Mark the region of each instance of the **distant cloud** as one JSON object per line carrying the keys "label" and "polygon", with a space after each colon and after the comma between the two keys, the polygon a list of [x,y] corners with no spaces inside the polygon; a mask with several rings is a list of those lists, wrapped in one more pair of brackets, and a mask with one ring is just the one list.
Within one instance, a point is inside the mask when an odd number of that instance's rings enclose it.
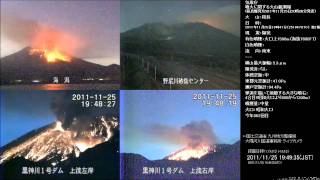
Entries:
{"label": "distant cloud", "polygon": [[239,36],[240,34],[240,6],[238,5],[232,5],[228,6],[224,6],[213,11],[207,12],[209,11],[194,11],[189,13],[184,16],[179,17],[180,21],[195,22],[202,22],[208,24],[212,26]]}

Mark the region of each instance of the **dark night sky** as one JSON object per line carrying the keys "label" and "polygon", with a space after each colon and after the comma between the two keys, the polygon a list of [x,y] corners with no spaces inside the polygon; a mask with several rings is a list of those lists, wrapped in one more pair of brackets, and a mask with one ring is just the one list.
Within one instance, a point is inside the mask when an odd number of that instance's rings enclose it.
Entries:
{"label": "dark night sky", "polygon": [[169,23],[194,22],[203,22],[232,33],[236,35],[240,35],[240,1],[236,0],[196,0],[190,1],[180,0],[170,1],[166,0],[162,1],[147,1],[143,0],[138,1],[132,0],[122,0],[121,3],[121,32],[137,27],[146,23],[157,22]]}

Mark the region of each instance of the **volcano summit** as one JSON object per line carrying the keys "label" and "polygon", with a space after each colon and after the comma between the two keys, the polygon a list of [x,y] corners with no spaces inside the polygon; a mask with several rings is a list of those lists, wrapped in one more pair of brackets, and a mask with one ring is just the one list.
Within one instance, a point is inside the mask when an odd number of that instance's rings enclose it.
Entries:
{"label": "volcano summit", "polygon": [[[50,178],[75,179],[88,179],[89,175],[85,176],[70,174],[71,170],[76,167],[86,168],[90,167],[94,169],[94,173],[89,178],[96,179],[106,179],[106,177],[113,179],[117,179],[119,175],[118,163],[119,159],[117,146],[118,142],[119,131],[118,120],[114,118],[108,119],[101,117],[101,119],[94,123],[90,123],[86,130],[77,132],[72,128],[64,129],[60,121],[55,122],[42,128],[34,130],[1,148],[0,151],[0,168],[3,169],[3,174],[5,179],[37,179]],[[21,173],[23,167],[39,167],[43,169],[50,168],[61,168],[65,172],[61,174],[56,173],[48,176],[47,172],[43,174],[37,174],[30,176],[26,176]]]}
{"label": "volcano summit", "polygon": [[79,58],[70,56],[58,51],[48,51],[28,47],[8,56],[1,58],[1,85],[33,84],[40,84],[63,83],[65,82],[54,82],[54,78],[62,79],[66,77],[68,78],[68,83],[72,84],[87,83],[102,83],[119,84],[119,79],[120,69],[119,65],[114,64],[107,66],[92,63]]}

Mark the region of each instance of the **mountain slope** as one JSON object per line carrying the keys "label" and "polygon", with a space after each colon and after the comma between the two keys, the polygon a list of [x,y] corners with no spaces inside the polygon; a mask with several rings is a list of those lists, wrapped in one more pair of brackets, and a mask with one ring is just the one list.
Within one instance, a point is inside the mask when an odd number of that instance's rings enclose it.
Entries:
{"label": "mountain slope", "polygon": [[[174,24],[170,25],[161,23],[149,23],[121,33],[121,80],[123,89],[239,89],[240,83],[240,38],[232,34],[203,23],[188,23]],[[195,78],[209,80],[202,84],[175,84],[170,86],[162,82],[164,78],[172,78]]]}
{"label": "mountain slope", "polygon": [[121,52],[128,53],[157,56],[174,56],[183,58],[186,60],[191,60],[195,61],[196,59],[205,58],[206,61],[222,61],[221,64],[229,68],[235,69],[239,67],[240,49],[240,38],[234,35],[203,23],[188,23],[169,25],[158,23],[149,23],[125,32],[121,34]]}
{"label": "mountain slope", "polygon": [[[64,172],[63,174],[56,174],[58,173],[47,175],[48,174],[32,175],[25,175],[21,174],[22,167],[42,167],[40,168],[54,167],[45,161],[35,162],[19,157],[11,160],[3,164],[0,164],[0,168],[2,175],[4,179],[24,180],[28,179],[32,180],[37,179],[50,179],[54,180],[59,179],[76,179],[82,180],[95,179],[99,180],[110,179],[119,179],[119,162],[120,162],[118,150],[119,148],[119,138],[112,138],[111,140],[104,143],[100,144],[93,148],[89,149],[81,154],[81,156],[77,158],[76,157],[70,158],[65,161],[61,162],[57,167],[61,167]],[[72,168],[77,168],[75,167],[88,168],[92,167],[94,169],[94,173],[92,174],[81,175],[77,174],[69,174]],[[115,137],[119,137],[119,132],[118,130],[113,133],[115,133]]]}
{"label": "mountain slope", "polygon": [[84,60],[74,57],[71,58],[71,62],[58,61],[54,63],[49,63],[43,58],[37,55],[30,55],[30,47],[26,47],[20,51],[5,57],[1,58],[1,80],[2,84],[9,84],[13,83],[17,80],[22,80],[22,82],[29,83],[33,80],[41,80],[42,83],[52,83],[53,77],[70,77],[70,81],[73,83],[81,82],[82,79],[91,78],[101,78],[113,80],[119,80],[120,67],[117,65],[104,66],[88,62]]}
{"label": "mountain slope", "polygon": [[[160,160],[149,160],[138,154],[126,153],[121,153],[121,172],[124,179],[189,179],[226,179],[231,180],[236,179],[240,179],[240,143],[238,142],[232,145],[217,145],[216,147],[217,151],[209,153],[199,159],[190,159],[186,161],[179,161],[169,160],[165,158]],[[176,167],[180,167],[184,170],[185,174],[155,174],[143,175],[142,173],[143,167],[157,167],[164,168],[165,170],[169,167],[175,168]],[[205,175],[206,174],[199,175],[189,174],[192,170],[192,168],[199,168],[197,167],[206,168],[214,168],[214,173]]]}
{"label": "mountain slope", "polygon": [[[76,178],[77,179],[119,179],[119,128],[110,126],[118,126],[116,122],[107,121],[107,124],[98,122],[100,126],[93,125],[89,127],[88,131],[75,135],[75,139],[67,136],[76,133],[66,130],[62,130],[61,127],[56,127],[56,124],[52,124],[31,132],[4,147],[2,147],[0,152],[1,158],[0,168],[5,179],[32,179],[36,178],[45,179],[43,178],[55,179],[58,177],[64,179]],[[57,174],[31,175],[27,176],[22,174],[22,167],[38,167],[46,169],[48,167],[61,167],[64,172],[63,174]],[[94,139],[89,140],[104,139],[106,141],[99,141],[100,143],[93,146],[89,146],[85,151],[81,151],[75,140],[81,140],[81,135],[83,140],[88,140],[88,136]],[[79,175],[69,174],[72,169],[77,167],[86,168],[94,168],[94,173],[89,175]],[[12,150],[15,147],[19,147],[17,152]],[[7,149],[14,153],[8,154]],[[9,158],[1,159],[5,156]],[[112,136],[108,134],[112,132]],[[23,146],[27,148],[19,148]]]}

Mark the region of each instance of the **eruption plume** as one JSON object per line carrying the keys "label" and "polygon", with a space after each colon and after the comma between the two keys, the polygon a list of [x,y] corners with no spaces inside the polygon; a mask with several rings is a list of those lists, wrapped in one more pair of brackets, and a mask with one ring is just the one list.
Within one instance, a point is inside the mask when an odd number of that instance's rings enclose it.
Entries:
{"label": "eruption plume", "polygon": [[43,58],[44,58],[50,63],[55,62],[59,60],[62,61],[69,62],[71,61],[71,57],[69,55],[74,53],[76,49],[80,48],[80,41],[75,37],[68,33],[57,30],[49,27],[43,26],[41,26],[37,32],[35,34],[32,40],[32,48],[29,53],[31,54],[29,55],[38,55]]}
{"label": "eruption plume", "polygon": [[79,157],[81,153],[90,148],[92,148],[99,144],[109,141],[113,136],[119,125],[118,117],[102,115],[97,115],[97,112],[91,112],[90,110],[79,108],[78,105],[71,104],[69,99],[65,96],[60,94],[52,100],[51,108],[56,115],[57,120],[53,123],[39,130],[37,130],[17,141],[8,145],[0,154],[0,164],[17,157],[22,157],[29,160],[37,162],[40,161],[47,161],[54,165],[71,157]]}
{"label": "eruption plume", "polygon": [[164,141],[173,143],[174,144],[178,144],[184,146],[183,148],[177,151],[166,157],[167,159],[172,160],[188,160],[191,158],[200,158],[205,155],[211,152],[215,152],[215,146],[217,139],[215,134],[211,125],[208,121],[202,120],[204,121],[193,121],[187,124],[179,129],[168,126],[161,125],[157,124],[152,126],[153,134],[156,134],[157,138]]}

